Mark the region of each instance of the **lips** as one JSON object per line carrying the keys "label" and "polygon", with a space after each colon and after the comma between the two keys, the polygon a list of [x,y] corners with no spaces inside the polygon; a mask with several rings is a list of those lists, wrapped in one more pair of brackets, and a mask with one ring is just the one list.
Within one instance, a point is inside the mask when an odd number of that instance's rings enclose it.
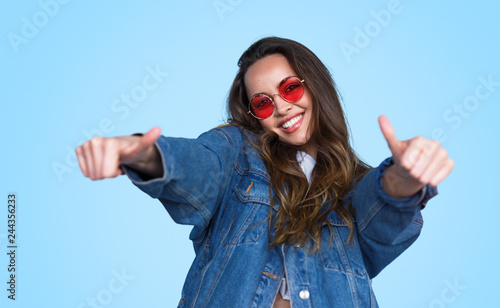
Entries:
{"label": "lips", "polygon": [[294,132],[299,129],[303,121],[304,117],[304,113],[299,113],[286,118],[279,123],[279,128],[284,132],[289,134]]}
{"label": "lips", "polygon": [[301,117],[302,119],[303,114],[302,114],[298,116],[297,116],[286,122],[281,126],[286,129],[287,129],[293,126],[296,122],[300,120]]}

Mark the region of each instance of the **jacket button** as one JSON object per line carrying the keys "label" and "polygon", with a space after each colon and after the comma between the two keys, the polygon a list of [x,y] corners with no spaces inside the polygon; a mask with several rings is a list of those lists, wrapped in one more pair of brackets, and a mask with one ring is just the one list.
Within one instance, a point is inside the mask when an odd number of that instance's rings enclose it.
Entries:
{"label": "jacket button", "polygon": [[307,290],[301,290],[299,294],[299,297],[304,300],[308,299],[310,295],[309,291]]}

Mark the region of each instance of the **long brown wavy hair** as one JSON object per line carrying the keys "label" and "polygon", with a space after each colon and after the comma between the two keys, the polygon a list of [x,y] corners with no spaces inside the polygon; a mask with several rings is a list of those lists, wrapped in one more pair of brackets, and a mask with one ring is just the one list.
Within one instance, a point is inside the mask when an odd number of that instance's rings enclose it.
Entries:
{"label": "long brown wavy hair", "polygon": [[[327,214],[334,210],[350,231],[348,243],[353,235],[353,208],[343,198],[371,167],[359,159],[349,142],[349,129],[335,84],[327,68],[311,50],[296,41],[277,37],[266,37],[255,42],[243,53],[238,62],[239,69],[231,87],[228,99],[228,125],[242,125],[244,129],[259,135],[259,144],[254,143],[260,153],[271,179],[271,187],[275,193],[271,205],[278,197],[282,204],[274,217],[271,206],[269,216],[269,228],[275,225],[276,233],[271,246],[287,243],[297,244],[309,248],[312,254],[320,248],[322,226],[326,224],[330,229],[330,245],[334,241],[332,226],[326,221]],[[304,85],[310,93],[313,105],[310,126],[311,136],[318,146],[316,163],[309,184],[296,159],[298,147],[281,142],[275,133],[264,130],[258,120],[248,113],[248,99],[243,77],[250,66],[260,59],[273,54],[280,54],[286,57],[291,66],[300,78],[305,80]],[[312,240],[313,246],[311,247],[308,239]]]}

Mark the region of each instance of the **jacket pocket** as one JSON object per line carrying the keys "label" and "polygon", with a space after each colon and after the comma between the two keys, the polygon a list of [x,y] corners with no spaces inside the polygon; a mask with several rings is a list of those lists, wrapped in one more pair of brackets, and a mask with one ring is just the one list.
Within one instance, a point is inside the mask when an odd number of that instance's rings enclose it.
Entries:
{"label": "jacket pocket", "polygon": [[[338,271],[359,276],[364,276],[366,271],[357,237],[356,229],[351,240],[347,245],[347,240],[350,233],[348,226],[336,215],[328,215],[333,218],[328,218],[328,224],[323,225],[322,235],[323,235],[320,255],[326,269]],[[330,226],[334,236],[332,245],[330,247]]]}
{"label": "jacket pocket", "polygon": [[224,245],[232,245],[257,243],[262,236],[267,233],[269,226],[268,218],[271,200],[269,194],[269,183],[266,178],[259,174],[249,173],[243,176],[235,186],[231,198],[231,202],[226,206],[218,224],[218,231],[223,239]]}

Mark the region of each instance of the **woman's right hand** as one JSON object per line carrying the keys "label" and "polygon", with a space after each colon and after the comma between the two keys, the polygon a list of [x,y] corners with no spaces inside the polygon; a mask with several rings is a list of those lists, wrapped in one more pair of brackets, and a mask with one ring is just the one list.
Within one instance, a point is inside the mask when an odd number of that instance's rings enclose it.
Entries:
{"label": "woman's right hand", "polygon": [[155,127],[142,136],[123,136],[106,138],[97,136],[77,147],[75,150],[80,167],[84,176],[93,180],[97,180],[116,177],[123,174],[122,170],[119,168],[120,164],[125,164],[133,168],[153,177],[160,176],[163,172],[159,153],[154,144],[157,139],[161,136],[161,128]]}

